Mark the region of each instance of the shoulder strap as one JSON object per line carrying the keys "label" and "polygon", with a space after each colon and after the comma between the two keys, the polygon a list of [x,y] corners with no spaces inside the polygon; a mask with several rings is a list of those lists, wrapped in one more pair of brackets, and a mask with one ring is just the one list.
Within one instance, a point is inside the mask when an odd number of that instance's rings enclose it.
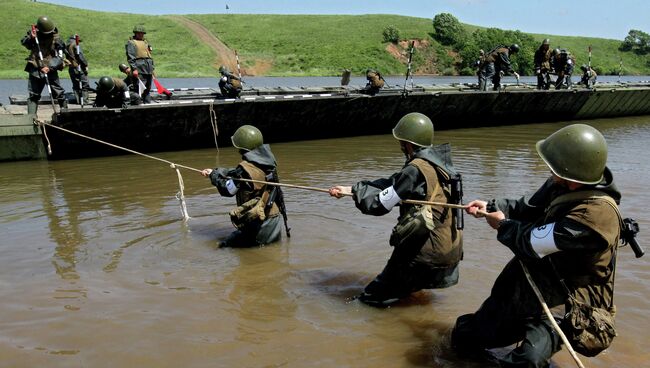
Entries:
{"label": "shoulder strap", "polygon": [[425,178],[427,188],[426,201],[432,201],[434,196],[434,188],[436,183],[431,183],[429,178],[436,176],[437,171],[430,163],[423,159],[419,158],[415,158],[408,164],[417,168],[421,172],[422,172]]}

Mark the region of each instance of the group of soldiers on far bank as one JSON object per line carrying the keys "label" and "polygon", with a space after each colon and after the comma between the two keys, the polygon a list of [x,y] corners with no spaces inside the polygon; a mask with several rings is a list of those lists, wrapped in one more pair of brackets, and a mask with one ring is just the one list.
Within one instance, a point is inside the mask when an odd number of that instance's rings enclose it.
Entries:
{"label": "group of soldiers on far bank", "polygon": [[[571,78],[575,67],[576,61],[575,57],[566,49],[556,48],[550,49],[550,41],[547,37],[541,44],[534,54],[534,72],[537,78],[537,90],[549,90],[552,84],[558,89],[571,89],[573,85]],[[519,74],[513,70],[510,59],[511,55],[519,52],[520,48],[518,44],[513,44],[509,46],[498,46],[487,53],[480,49],[479,59],[475,63],[479,84],[479,90],[486,91],[488,80],[492,80],[493,90],[498,90],[502,87],[500,82],[503,75],[513,75],[519,81]],[[589,64],[583,64],[580,68],[583,73],[579,83],[588,88],[593,88],[596,82],[597,74]],[[557,77],[554,82],[550,79],[553,73]]]}
{"label": "group of soldiers on far bank", "polygon": [[[30,50],[25,71],[29,73],[28,88],[28,113],[35,114],[38,108],[38,102],[45,87],[47,87],[52,99],[58,102],[61,108],[67,108],[65,92],[60,83],[58,72],[68,67],[76,100],[81,105],[88,102],[90,87],[88,81],[88,62],[81,48],[79,35],[71,35],[66,43],[61,40],[58,29],[53,21],[46,16],[41,16],[22,39],[21,44]],[[144,36],[146,32],[143,26],[138,25],[133,28],[133,36],[125,43],[127,64],[120,64],[118,69],[127,76],[123,79],[107,76],[100,77],[95,88],[96,96],[93,106],[99,107],[118,108],[152,102],[151,89],[155,67],[151,54],[152,48]]]}

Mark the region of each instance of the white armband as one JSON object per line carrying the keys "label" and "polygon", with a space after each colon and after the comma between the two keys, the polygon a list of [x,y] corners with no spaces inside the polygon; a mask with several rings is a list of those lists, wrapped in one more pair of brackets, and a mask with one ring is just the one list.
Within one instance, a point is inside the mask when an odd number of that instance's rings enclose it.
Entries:
{"label": "white armband", "polygon": [[395,205],[401,201],[401,199],[395,191],[392,185],[391,187],[387,188],[380,192],[379,196],[379,200],[383,207],[390,211]]}
{"label": "white armband", "polygon": [[124,91],[124,96],[127,100],[128,98],[129,100],[130,96],[128,91]]}
{"label": "white armband", "polygon": [[227,190],[229,194],[233,195],[238,191],[238,187],[235,184],[233,180],[234,179],[228,179],[225,185]]}
{"label": "white armband", "polygon": [[534,228],[531,232],[530,242],[533,251],[541,258],[556,252],[560,251],[555,243],[554,238],[554,229],[555,223],[551,223]]}

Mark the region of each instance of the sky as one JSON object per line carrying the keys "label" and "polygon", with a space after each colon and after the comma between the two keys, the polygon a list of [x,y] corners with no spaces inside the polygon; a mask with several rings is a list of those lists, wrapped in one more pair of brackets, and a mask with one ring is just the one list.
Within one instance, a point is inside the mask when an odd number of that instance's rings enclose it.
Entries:
{"label": "sky", "polygon": [[170,14],[194,14],[217,13],[248,14],[391,14],[412,16],[431,19],[438,13],[450,13],[464,23],[480,26],[522,31],[528,33],[537,33],[557,35],[598,37],[623,40],[631,29],[638,29],[650,34],[650,0],[593,0],[589,1],[561,0],[421,0],[198,0],[191,1],[171,0],[39,0],[38,1],[94,10],[138,13],[151,15]]}

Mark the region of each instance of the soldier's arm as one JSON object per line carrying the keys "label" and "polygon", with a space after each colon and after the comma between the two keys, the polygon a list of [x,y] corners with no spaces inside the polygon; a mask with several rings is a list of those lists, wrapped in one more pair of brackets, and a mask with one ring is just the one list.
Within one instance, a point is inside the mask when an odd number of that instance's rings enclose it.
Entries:
{"label": "soldier's arm", "polygon": [[136,54],[135,45],[130,41],[128,41],[125,46],[127,61],[132,70],[136,70],[136,63],[135,65],[136,58]]}
{"label": "soldier's arm", "polygon": [[502,221],[499,226],[497,239],[503,244],[510,248],[516,256],[529,259],[540,259],[551,254],[561,251],[573,251],[580,250],[597,251],[607,249],[608,243],[599,234],[590,228],[568,217],[566,217],[556,222],[540,225],[507,219]]}
{"label": "soldier's arm", "polygon": [[219,168],[215,168],[209,175],[211,182],[218,190],[222,196],[231,197],[235,195],[242,186],[250,187],[250,183],[234,180],[231,178],[248,178],[245,171],[239,166],[233,169]]}
{"label": "soldier's arm", "polygon": [[371,215],[380,216],[386,214],[392,210],[392,208],[399,204],[402,199],[407,199],[413,196],[418,182],[418,178],[420,174],[418,169],[409,165],[402,169],[402,171],[393,175],[387,179],[381,179],[373,181],[362,181],[356,184],[352,187],[352,191],[356,206],[362,213]]}
{"label": "soldier's arm", "polygon": [[542,216],[546,207],[549,203],[549,199],[556,186],[550,177],[535,193],[529,196],[524,196],[518,199],[494,199],[489,202],[486,209],[489,212],[502,211],[507,218],[516,220],[532,222]]}
{"label": "soldier's arm", "polygon": [[31,34],[31,30],[28,30],[26,35],[21,39],[21,44],[26,48],[31,50],[35,43],[35,41],[32,37]]}

